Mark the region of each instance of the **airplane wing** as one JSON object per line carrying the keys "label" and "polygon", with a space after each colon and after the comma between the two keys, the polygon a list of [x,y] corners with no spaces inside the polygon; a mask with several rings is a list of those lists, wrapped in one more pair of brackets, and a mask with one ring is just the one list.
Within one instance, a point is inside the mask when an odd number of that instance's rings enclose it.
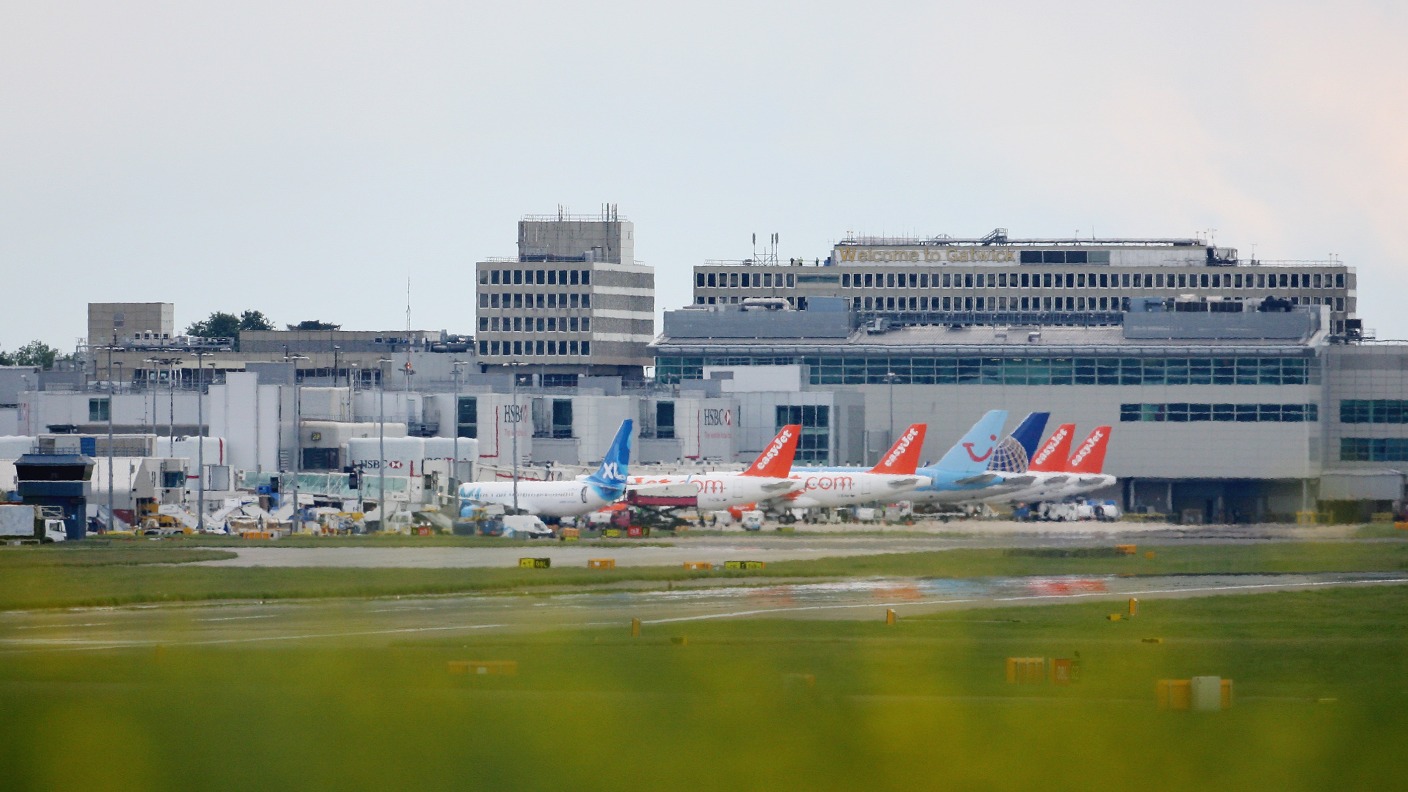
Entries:
{"label": "airplane wing", "polygon": [[1030,485],[1036,481],[1036,477],[1031,475],[1009,475],[1004,477],[1002,483],[1005,485],[1010,485],[1014,487],[1022,487]]}
{"label": "airplane wing", "polygon": [[919,477],[909,477],[903,479],[895,480],[887,482],[887,486],[891,488],[899,488],[912,487],[919,481]]}
{"label": "airplane wing", "polygon": [[795,482],[788,480],[784,480],[761,485],[762,490],[769,493],[784,492],[791,490],[795,486]]}
{"label": "airplane wing", "polygon": [[999,478],[996,474],[990,473],[982,473],[980,474],[956,480],[955,483],[962,486],[979,485],[991,483]]}

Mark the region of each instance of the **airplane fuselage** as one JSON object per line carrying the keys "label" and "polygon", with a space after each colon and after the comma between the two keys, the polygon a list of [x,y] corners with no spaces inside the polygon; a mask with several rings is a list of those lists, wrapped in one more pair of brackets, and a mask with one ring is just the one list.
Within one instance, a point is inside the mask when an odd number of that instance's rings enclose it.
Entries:
{"label": "airplane fuselage", "polygon": [[738,473],[705,473],[707,474],[634,476],[630,478],[630,487],[646,494],[652,486],[665,487],[691,483],[695,488],[698,507],[702,509],[725,509],[778,497],[799,488],[795,482],[782,478],[743,475]]}
{"label": "airplane fuselage", "polygon": [[[597,487],[583,481],[518,481],[517,486],[517,508],[530,514],[555,517],[578,516],[597,510],[615,501],[616,497],[606,498]],[[513,482],[468,482],[459,487],[460,503],[497,504],[513,509],[515,501]]]}

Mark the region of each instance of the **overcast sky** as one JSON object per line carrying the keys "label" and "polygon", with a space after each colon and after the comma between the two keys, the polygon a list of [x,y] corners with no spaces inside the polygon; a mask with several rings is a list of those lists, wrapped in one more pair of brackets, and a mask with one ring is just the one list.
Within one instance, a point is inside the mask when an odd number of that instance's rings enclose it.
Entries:
{"label": "overcast sky", "polygon": [[85,2],[0,0],[0,265],[4,274],[0,348],[11,350],[36,337],[67,352],[85,332],[88,301],[172,301],[178,331],[215,311],[260,310],[280,324],[318,318],[351,329],[404,328],[408,277],[414,327],[472,333],[473,262],[516,253],[516,222],[526,214],[593,213],[608,202],[635,223],[637,259],[656,268],[658,309],[689,303],[692,265],[751,255],[751,235],[781,234],[780,257],[819,258],[848,233],[972,237],[1005,226],[1013,236],[1214,236],[1217,243],[1266,260],[1339,258],[1359,271],[1360,316],[1383,338],[1408,338],[1408,133],[1408,4],[1388,2],[889,2],[439,2]]}

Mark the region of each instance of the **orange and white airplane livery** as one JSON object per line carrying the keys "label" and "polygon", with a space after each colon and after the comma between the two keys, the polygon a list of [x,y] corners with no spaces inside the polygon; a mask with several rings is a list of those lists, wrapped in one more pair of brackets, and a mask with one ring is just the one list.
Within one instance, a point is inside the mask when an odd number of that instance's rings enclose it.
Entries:
{"label": "orange and white airplane livery", "polygon": [[916,474],[927,426],[923,423],[910,425],[874,467],[867,471],[793,470],[792,479],[802,485],[800,490],[777,500],[778,505],[788,508],[832,508],[862,504],[877,501],[894,501],[926,482],[925,478]]}
{"label": "orange and white airplane livery", "polygon": [[627,484],[628,494],[646,503],[654,497],[669,498],[688,488],[680,485],[693,485],[694,505],[703,510],[725,509],[781,496],[801,488],[801,484],[789,478],[801,429],[801,425],[787,425],[773,438],[749,467],[742,472],[716,472],[684,475],[670,474],[631,477]]}

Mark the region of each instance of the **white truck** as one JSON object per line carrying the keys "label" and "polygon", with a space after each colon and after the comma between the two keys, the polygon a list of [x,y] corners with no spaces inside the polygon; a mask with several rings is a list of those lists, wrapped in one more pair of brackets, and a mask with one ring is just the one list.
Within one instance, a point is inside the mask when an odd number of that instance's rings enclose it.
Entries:
{"label": "white truck", "polygon": [[29,505],[0,505],[0,541],[13,544],[30,543],[52,543],[66,540],[66,531],[64,522],[54,509]]}

